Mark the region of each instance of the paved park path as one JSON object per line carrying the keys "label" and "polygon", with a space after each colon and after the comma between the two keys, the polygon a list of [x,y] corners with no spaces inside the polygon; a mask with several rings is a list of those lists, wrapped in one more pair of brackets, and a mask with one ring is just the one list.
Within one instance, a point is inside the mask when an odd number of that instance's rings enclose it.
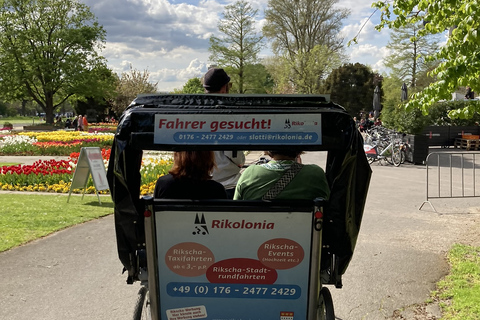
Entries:
{"label": "paved park path", "polygon": [[[436,282],[448,272],[445,254],[452,244],[458,242],[480,245],[480,203],[479,198],[438,200],[434,205],[440,213],[433,212],[430,207],[418,210],[425,197],[425,167],[406,164],[397,168],[372,164],[373,174],[360,234],[354,256],[343,279],[344,289],[331,288],[338,320],[378,319],[401,319],[393,317],[394,311],[406,307],[403,313],[405,319],[430,319],[439,313],[435,305],[428,306],[426,311],[417,317],[413,314],[420,308],[411,307],[426,301]],[[102,319],[131,319],[138,284],[125,285],[126,276],[121,274],[122,267],[117,257],[113,217],[109,216],[61,231],[44,238],[0,254],[0,268],[2,275],[0,282],[0,320]],[[304,163],[318,163],[323,165],[324,157],[315,157],[313,152],[303,156]]]}

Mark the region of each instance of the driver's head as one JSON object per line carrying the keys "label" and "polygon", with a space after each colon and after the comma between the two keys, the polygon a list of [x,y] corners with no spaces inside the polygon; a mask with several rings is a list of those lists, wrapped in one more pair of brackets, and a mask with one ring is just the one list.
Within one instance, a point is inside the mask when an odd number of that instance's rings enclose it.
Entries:
{"label": "driver's head", "polygon": [[300,150],[296,150],[292,149],[294,150],[277,150],[267,151],[267,153],[271,158],[276,159],[280,159],[278,158],[285,159],[289,159],[294,160],[300,155],[304,152]]}
{"label": "driver's head", "polygon": [[204,76],[203,85],[207,93],[228,93],[230,78],[224,70],[220,68],[210,68]]}

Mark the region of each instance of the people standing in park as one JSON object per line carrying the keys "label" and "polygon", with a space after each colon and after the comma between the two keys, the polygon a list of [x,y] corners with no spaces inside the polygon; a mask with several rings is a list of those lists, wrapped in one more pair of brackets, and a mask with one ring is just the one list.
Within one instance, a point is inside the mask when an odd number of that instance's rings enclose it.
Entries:
{"label": "people standing in park", "polygon": [[82,115],[79,115],[78,118],[77,125],[78,131],[83,131],[83,125],[84,127],[83,119]]}
{"label": "people standing in park", "polygon": [[213,180],[211,175],[215,165],[215,156],[213,151],[179,151],[174,153],[174,162],[172,167],[167,175],[162,176],[157,180],[154,192],[154,198],[177,199],[226,199],[226,194],[225,189],[222,184]]}
{"label": "people standing in park", "polygon": [[468,87],[467,85],[466,90],[465,99],[474,99],[474,93],[469,85]]}
{"label": "people standing in park", "polygon": [[[267,200],[271,198],[264,198],[265,195],[272,194],[273,190],[277,189],[274,195],[273,199],[305,199],[312,200],[318,197],[328,199],[330,195],[330,191],[326,177],[323,169],[315,164],[308,164],[306,165],[297,163],[296,158],[303,152],[298,150],[277,150],[273,151],[268,151],[268,155],[273,159],[269,162],[259,165],[253,165],[248,167],[242,174],[237,184],[234,197],[235,200],[259,200],[263,198]],[[284,174],[288,172],[293,177],[289,180],[285,180]],[[276,183],[283,178],[280,184],[282,188]]]}
{"label": "people standing in park", "polygon": [[78,130],[78,118],[79,117],[75,116],[73,121],[72,124],[73,129],[76,131]]}
{"label": "people standing in park", "polygon": [[[242,167],[245,162],[245,156],[243,151],[215,151],[215,155],[216,167],[213,172],[213,180],[221,183],[225,188],[228,198],[232,199],[234,194],[236,185],[240,176],[240,172]],[[230,78],[224,70],[220,68],[210,68],[204,76],[203,85],[206,93],[215,94],[224,94],[229,93],[231,86]]]}
{"label": "people standing in park", "polygon": [[87,131],[88,133],[88,125],[89,125],[88,123],[87,116],[84,116],[83,119],[83,131]]}

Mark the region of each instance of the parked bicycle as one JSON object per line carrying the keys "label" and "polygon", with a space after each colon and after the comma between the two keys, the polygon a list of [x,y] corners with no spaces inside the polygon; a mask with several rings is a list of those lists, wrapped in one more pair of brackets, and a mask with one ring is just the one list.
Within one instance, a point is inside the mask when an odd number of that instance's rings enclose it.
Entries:
{"label": "parked bicycle", "polygon": [[365,132],[364,139],[364,148],[368,161],[370,164],[376,161],[384,160],[388,163],[398,167],[401,164],[405,162],[406,154],[405,150],[406,148],[405,144],[402,140],[402,136],[399,134],[380,126],[377,126]]}

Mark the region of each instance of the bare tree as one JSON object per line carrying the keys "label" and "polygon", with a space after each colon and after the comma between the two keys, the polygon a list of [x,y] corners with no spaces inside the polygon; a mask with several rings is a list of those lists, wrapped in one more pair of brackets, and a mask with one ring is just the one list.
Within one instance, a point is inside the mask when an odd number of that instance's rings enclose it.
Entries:
{"label": "bare tree", "polygon": [[[272,48],[275,54],[282,56],[290,66],[291,80],[299,92],[307,88],[318,88],[318,83],[332,67],[332,62],[325,63],[329,56],[341,62],[344,58],[343,53],[343,38],[338,36],[344,19],[348,17],[349,9],[340,9],[335,6],[339,0],[269,0],[265,14],[266,22],[263,28],[264,35],[272,41]],[[320,63],[315,68],[318,74],[317,78],[304,78],[307,73],[305,68],[311,68],[314,61]],[[321,46],[323,58],[317,54],[321,52],[313,52]],[[334,63],[333,67],[340,66]],[[321,68],[321,64],[326,65]]]}

